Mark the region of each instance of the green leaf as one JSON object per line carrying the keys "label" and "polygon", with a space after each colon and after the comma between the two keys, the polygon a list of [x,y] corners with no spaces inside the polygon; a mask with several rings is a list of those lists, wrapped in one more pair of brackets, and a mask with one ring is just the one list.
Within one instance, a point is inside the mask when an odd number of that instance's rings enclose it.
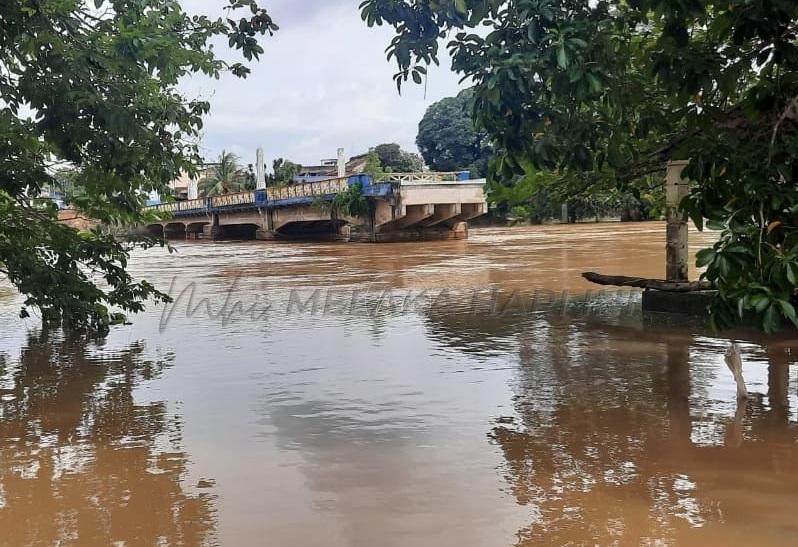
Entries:
{"label": "green leaf", "polygon": [[566,49],[564,44],[561,44],[557,52],[557,58],[558,66],[562,69],[567,69],[568,65],[568,57]]}
{"label": "green leaf", "polygon": [[776,306],[770,305],[765,312],[762,325],[765,332],[769,334],[775,334],[781,327],[781,319]]}
{"label": "green leaf", "polygon": [[715,250],[710,248],[711,249],[704,249],[698,252],[696,256],[696,263],[699,268],[705,267],[714,261],[716,255]]}

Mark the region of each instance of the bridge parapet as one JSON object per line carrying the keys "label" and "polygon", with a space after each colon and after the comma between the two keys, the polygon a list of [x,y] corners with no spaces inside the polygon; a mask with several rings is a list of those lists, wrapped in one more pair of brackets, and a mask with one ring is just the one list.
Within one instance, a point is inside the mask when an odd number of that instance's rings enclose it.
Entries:
{"label": "bridge parapet", "polygon": [[346,191],[353,182],[354,177],[345,177],[313,182],[303,183],[280,187],[273,187],[267,188],[267,201],[275,201],[298,198],[313,198],[341,193]]}
{"label": "bridge parapet", "polygon": [[[440,196],[423,191],[421,187],[447,192],[446,187],[459,186],[455,202],[484,201],[484,194],[480,191],[484,180],[470,180],[469,172],[419,172],[417,173],[388,173],[381,176],[375,181],[371,176],[363,174],[279,187],[271,187],[264,189],[161,204],[152,206],[147,209],[168,213],[175,217],[191,217],[245,210],[269,209],[310,204],[320,198],[329,199],[356,184],[361,184],[365,196],[390,200],[394,198],[400,199],[406,203],[419,203],[419,200],[434,198],[430,203],[450,203],[453,198],[445,194]],[[472,190],[469,195],[463,194],[467,187],[478,188],[479,191]],[[412,189],[415,199],[409,198],[407,191]]]}
{"label": "bridge parapet", "polygon": [[254,204],[256,200],[256,191],[248,191],[246,192],[214,196],[209,199],[209,206],[213,209],[218,208],[238,206]]}
{"label": "bridge parapet", "polygon": [[387,182],[403,184],[410,183],[425,183],[448,182],[457,182],[468,181],[470,178],[470,173],[467,171],[460,171],[458,172],[423,172],[401,173],[387,173],[382,175],[378,178],[378,182]]}

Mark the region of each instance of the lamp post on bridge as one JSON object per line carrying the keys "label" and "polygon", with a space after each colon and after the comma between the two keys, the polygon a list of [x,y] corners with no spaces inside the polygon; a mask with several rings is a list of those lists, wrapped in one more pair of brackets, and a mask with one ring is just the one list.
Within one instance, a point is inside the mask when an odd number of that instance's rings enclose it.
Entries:
{"label": "lamp post on bridge", "polygon": [[345,152],[344,148],[338,148],[337,155],[337,170],[338,178],[342,178],[346,176],[346,169]]}
{"label": "lamp post on bridge", "polygon": [[256,189],[261,190],[266,188],[265,170],[264,161],[264,154],[262,148],[258,148],[256,152]]}

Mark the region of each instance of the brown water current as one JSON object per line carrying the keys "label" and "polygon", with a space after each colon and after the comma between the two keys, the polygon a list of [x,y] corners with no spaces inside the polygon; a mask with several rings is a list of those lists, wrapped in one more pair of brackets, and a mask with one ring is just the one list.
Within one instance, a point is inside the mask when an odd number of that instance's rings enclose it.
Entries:
{"label": "brown water current", "polygon": [[[798,540],[798,393],[797,340],[785,335],[768,339],[750,331],[716,334],[696,321],[643,315],[638,291],[605,291],[580,279],[583,271],[661,277],[665,268],[663,223],[473,229],[469,241],[379,245],[251,242],[231,243],[178,242],[176,255],[158,249],[135,255],[133,272],[170,291],[177,302],[145,312],[102,340],[79,340],[41,331],[35,320],[17,320],[21,298],[0,282],[0,545],[90,545],[445,546],[630,545],[795,545]],[[733,380],[722,359],[731,339],[741,343],[751,401],[737,405]],[[712,242],[712,234],[692,233],[692,252]]]}

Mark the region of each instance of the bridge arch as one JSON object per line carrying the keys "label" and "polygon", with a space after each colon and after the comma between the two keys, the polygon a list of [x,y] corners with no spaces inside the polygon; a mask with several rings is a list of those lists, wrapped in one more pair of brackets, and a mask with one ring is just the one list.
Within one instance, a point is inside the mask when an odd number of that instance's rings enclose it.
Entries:
{"label": "bridge arch", "polygon": [[210,225],[210,221],[200,221],[198,222],[193,222],[187,223],[185,228],[186,234],[187,239],[199,239],[204,232],[205,231],[205,227]]}
{"label": "bridge arch", "polygon": [[298,239],[307,238],[322,238],[326,237],[335,238],[342,235],[345,230],[349,228],[349,222],[343,219],[325,219],[323,220],[300,220],[284,223],[276,232],[280,236]]}
{"label": "bridge arch", "polygon": [[167,239],[184,239],[186,236],[186,224],[179,222],[169,222],[164,225],[164,234]]}
{"label": "bridge arch", "polygon": [[151,236],[160,238],[164,237],[164,228],[162,224],[150,224],[145,227],[147,233]]}
{"label": "bridge arch", "polygon": [[229,240],[252,240],[257,239],[258,230],[262,230],[262,225],[255,223],[237,223],[235,224],[225,224],[214,226],[215,233],[214,235],[214,239]]}

